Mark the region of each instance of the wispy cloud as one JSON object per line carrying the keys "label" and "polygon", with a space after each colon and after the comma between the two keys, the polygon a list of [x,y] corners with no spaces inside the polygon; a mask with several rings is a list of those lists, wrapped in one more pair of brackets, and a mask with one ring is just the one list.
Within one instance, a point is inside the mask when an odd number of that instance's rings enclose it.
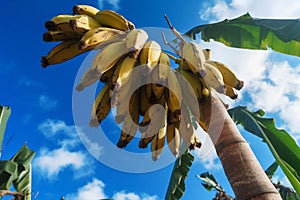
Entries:
{"label": "wispy cloud", "polygon": [[104,5],[108,5],[113,6],[111,7],[115,10],[119,10],[120,9],[120,5],[118,4],[120,4],[120,0],[98,0],[98,5],[100,9],[102,9],[106,6]]}
{"label": "wispy cloud", "polygon": [[[222,20],[226,18],[232,18],[237,17],[248,12],[254,17],[265,18],[298,18],[299,16],[300,2],[292,0],[276,0],[275,2],[272,0],[258,1],[260,0],[246,0],[242,1],[238,0],[233,0],[229,1],[225,0],[215,0],[215,3],[211,4],[207,4],[201,9],[199,13],[201,19],[209,21],[215,21]],[[270,5],[272,5],[272,9],[270,9]]]}
{"label": "wispy cloud", "polygon": [[44,95],[40,95],[39,98],[38,102],[40,107],[45,110],[50,110],[56,107],[58,103],[58,101],[53,99],[48,96]]}
{"label": "wispy cloud", "polygon": [[[65,198],[67,200],[93,200],[107,198],[109,197],[105,194],[104,188],[105,190],[105,184],[100,180],[94,178],[93,180],[77,190],[77,192],[72,194],[68,194]],[[146,194],[141,194],[139,195],[133,192],[120,191],[115,193],[114,192],[112,199],[117,200],[156,200],[160,199],[155,195],[153,196]]]}

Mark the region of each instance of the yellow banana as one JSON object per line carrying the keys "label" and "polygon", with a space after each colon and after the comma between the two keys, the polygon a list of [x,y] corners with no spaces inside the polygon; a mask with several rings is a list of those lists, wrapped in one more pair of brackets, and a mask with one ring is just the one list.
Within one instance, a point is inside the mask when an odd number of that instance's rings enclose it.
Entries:
{"label": "yellow banana", "polygon": [[223,77],[223,80],[225,84],[230,86],[238,90],[239,90],[243,87],[244,83],[243,81],[239,80],[235,74],[230,67],[222,63],[215,61],[213,61],[209,60],[208,63],[215,66],[221,73]]}
{"label": "yellow banana", "polygon": [[207,63],[205,63],[206,69],[206,76],[203,78],[205,82],[208,86],[213,88],[214,89],[219,93],[225,93],[225,85],[223,79],[223,77],[221,73],[214,65]]}
{"label": "yellow banana", "polygon": [[45,23],[45,27],[50,31],[70,31],[70,32],[74,31],[70,23],[70,20],[74,20],[75,19],[80,18],[83,16],[81,15],[75,15],[61,14],[63,15],[58,15],[54,17],[50,20],[46,22]]}
{"label": "yellow banana", "polygon": [[106,85],[105,84],[97,96],[92,108],[92,113],[90,122],[90,126],[94,127],[98,127],[100,123],[104,120],[109,113],[111,109],[111,105],[110,90],[108,86]]}
{"label": "yellow banana", "polygon": [[82,37],[79,43],[79,48],[81,49],[90,48],[88,49],[93,49],[107,41],[108,41],[114,37],[115,35],[120,34],[120,35],[125,34],[123,31],[118,30],[110,28],[102,27],[98,27],[93,29],[92,29],[85,33]]}
{"label": "yellow banana", "polygon": [[82,15],[86,15],[92,17],[93,17],[100,11],[99,9],[89,5],[76,5],[74,6],[73,7],[73,13],[75,14]]}
{"label": "yellow banana", "polygon": [[129,103],[129,115],[126,116],[124,121],[123,123],[121,135],[117,145],[119,148],[123,148],[127,146],[127,145],[134,137],[136,133],[138,127],[139,117],[139,112],[138,110],[139,104],[138,105],[139,100],[139,94],[138,92],[134,92],[132,96]]}
{"label": "yellow banana", "polygon": [[120,41],[122,42],[117,42],[110,44],[106,46],[100,51],[98,52],[93,61],[91,67],[87,70],[83,76],[81,81],[77,87],[75,88],[79,91],[83,90],[86,87],[94,83],[99,80],[99,79],[102,75],[104,73],[114,66],[122,56],[123,56],[127,53],[127,49],[124,41]]}
{"label": "yellow banana", "polygon": [[95,16],[95,18],[102,26],[109,27],[125,31],[135,28],[133,24],[126,19],[125,17],[114,11],[110,10],[100,10]]}
{"label": "yellow banana", "polygon": [[152,91],[154,95],[157,100],[161,99],[162,97],[165,93],[165,87],[163,85],[152,83],[151,85]]}
{"label": "yellow banana", "polygon": [[178,157],[180,152],[181,138],[180,134],[178,130],[175,126],[174,124],[167,124],[166,133],[166,135],[168,146],[171,152],[176,158]]}
{"label": "yellow banana", "polygon": [[170,70],[170,72],[167,78],[168,88],[166,91],[167,91],[167,96],[166,94],[167,100],[167,105],[171,112],[175,114],[175,116],[180,117],[181,109],[182,93],[180,84],[174,71],[172,70]]}
{"label": "yellow banana", "polygon": [[167,122],[166,117],[167,119],[166,112],[165,113],[162,120],[160,117],[160,121],[162,121],[163,127],[160,128],[158,132],[154,137],[152,140],[151,144],[152,158],[155,161],[157,161],[159,158],[163,150],[164,146],[166,132],[167,126]]}
{"label": "yellow banana", "polygon": [[150,102],[148,96],[147,98],[146,89],[146,85],[144,85],[139,88],[140,92],[139,110],[141,116],[144,116],[146,112],[148,107],[150,106]]}
{"label": "yellow banana", "polygon": [[149,75],[155,66],[158,64],[161,52],[161,48],[159,44],[155,41],[153,40],[149,40],[151,41],[147,41],[141,51],[139,57],[139,61],[141,65],[145,65],[145,76]]}
{"label": "yellow banana", "polygon": [[203,51],[205,58],[206,61],[210,60],[210,58],[211,50],[209,49],[204,49]]}
{"label": "yellow banana", "polygon": [[170,63],[170,59],[168,55],[166,53],[162,52],[161,52],[158,64],[158,77],[159,81],[163,82],[167,79],[168,73],[169,75],[171,65]]}
{"label": "yellow banana", "polygon": [[205,56],[202,49],[201,49],[199,45],[193,42],[185,42],[182,48],[182,56],[189,68],[192,72],[203,77],[205,76],[206,71],[204,63],[205,63]]}
{"label": "yellow banana", "polygon": [[50,42],[55,41],[53,42],[60,41],[69,40],[73,39],[77,39],[79,40],[82,36],[73,31],[48,31],[43,34],[43,41],[48,42]]}
{"label": "yellow banana", "polygon": [[129,56],[127,56],[122,62],[121,66],[120,67],[119,76],[116,83],[116,87],[121,87],[121,86],[126,84],[131,77],[132,75],[132,71],[135,66],[136,66],[137,60],[138,59],[132,58]]}
{"label": "yellow banana", "polygon": [[191,120],[190,115],[185,105],[182,105],[182,119],[179,126],[179,131],[184,143],[190,148],[188,149],[193,149],[196,147],[200,147],[201,145],[201,141],[200,143],[195,133],[195,131]]}
{"label": "yellow banana", "polygon": [[225,95],[231,98],[231,99],[235,99],[234,100],[238,98],[238,94],[233,87],[226,85],[226,88]]}
{"label": "yellow banana", "polygon": [[83,34],[89,31],[90,30],[101,26],[94,18],[86,15],[80,15],[82,16],[72,20],[70,20],[71,27],[75,30],[74,31],[78,33],[79,34]]}
{"label": "yellow banana", "polygon": [[130,31],[127,34],[125,39],[128,50],[131,52],[131,57],[136,58],[137,58],[141,50],[146,42],[148,38],[148,36],[147,32],[142,29],[134,29]]}
{"label": "yellow banana", "polygon": [[66,40],[53,47],[48,53],[47,55],[42,57],[41,59],[41,63],[43,67],[47,67],[47,66],[61,63],[66,61],[85,52],[86,52],[90,49],[83,50],[79,50],[78,45],[78,40]]}

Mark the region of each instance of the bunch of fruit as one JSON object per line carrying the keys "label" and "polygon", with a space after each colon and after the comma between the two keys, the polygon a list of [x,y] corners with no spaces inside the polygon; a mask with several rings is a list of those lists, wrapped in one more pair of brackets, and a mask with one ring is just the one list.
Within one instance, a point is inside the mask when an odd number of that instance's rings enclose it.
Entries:
{"label": "bunch of fruit", "polygon": [[[135,28],[134,24],[118,13],[111,10],[102,10],[86,5],[77,5],[73,7],[74,15],[59,15],[46,22],[45,26],[48,30],[43,36],[44,41],[62,41],[51,50],[46,57],[42,57],[42,67],[46,66],[61,63],[85,52],[95,49],[99,49],[90,67],[85,73],[76,89],[80,91],[98,81],[105,83],[95,100],[92,110],[90,126],[98,127],[114,107],[116,112],[115,121],[122,124],[122,131],[117,146],[123,149],[134,138],[138,129],[141,133],[139,148],[146,148],[151,142],[152,159],[157,160],[161,154],[166,141],[171,152],[177,157],[180,153],[180,147],[184,144],[190,149],[202,146],[195,132],[194,123],[198,123],[207,132],[207,128],[201,120],[201,115],[199,107],[203,102],[210,100],[210,96],[214,91],[228,96],[233,99],[237,99],[237,91],[243,87],[243,81],[240,81],[229,67],[219,62],[210,59],[210,50],[206,49],[202,50],[196,43],[185,40],[167,20],[173,32],[180,39],[179,49],[174,47],[169,43],[164,42],[172,47],[178,56],[174,56],[162,50],[161,46],[155,40],[148,40],[148,34],[144,30]],[[170,59],[174,59],[178,65],[177,69],[172,68]]]}

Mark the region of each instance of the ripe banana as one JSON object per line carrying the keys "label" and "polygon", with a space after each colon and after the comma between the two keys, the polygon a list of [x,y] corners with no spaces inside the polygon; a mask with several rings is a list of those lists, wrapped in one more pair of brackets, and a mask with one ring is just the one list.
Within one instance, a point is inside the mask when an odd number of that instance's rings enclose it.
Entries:
{"label": "ripe banana", "polygon": [[141,65],[145,65],[144,67],[145,76],[149,75],[155,66],[158,64],[161,52],[161,48],[159,44],[155,41],[153,40],[149,40],[151,41],[147,41],[141,51],[139,57],[139,61]]}
{"label": "ripe banana", "polygon": [[125,34],[123,31],[118,30],[110,28],[102,27],[99,27],[92,29],[85,33],[82,37],[79,43],[79,48],[81,49],[90,48],[88,49],[93,49],[97,47],[98,45],[102,45],[103,43],[108,41],[114,37],[115,35],[120,34],[120,35]]}
{"label": "ripe banana", "polygon": [[176,158],[178,157],[180,152],[181,138],[180,134],[178,130],[175,126],[174,124],[167,124],[166,135],[168,146],[171,152]]}
{"label": "ripe banana", "polygon": [[126,19],[125,17],[114,11],[110,10],[100,10],[95,16],[95,18],[102,26],[109,27],[125,31],[135,28],[133,24]]}
{"label": "ripe banana", "polygon": [[239,90],[243,87],[244,83],[243,81],[239,80],[235,74],[230,67],[222,63],[216,61],[212,61],[210,60],[206,62],[208,63],[215,66],[221,73],[223,77],[223,80],[225,84],[230,86],[238,90]]}
{"label": "ripe banana", "polygon": [[50,31],[70,31],[70,32],[74,31],[70,24],[70,20],[74,20],[75,19],[80,18],[83,16],[81,15],[75,15],[61,14],[63,15],[58,15],[54,17],[50,20],[45,23],[45,27]]}
{"label": "ripe banana", "polygon": [[88,5],[76,5],[74,6],[73,7],[73,13],[75,14],[82,15],[86,15],[92,17],[94,17],[100,10],[92,6]]}
{"label": "ripe banana", "polygon": [[146,85],[144,85],[139,88],[140,92],[139,105],[139,114],[142,116],[144,116],[146,112],[148,107],[150,106],[150,101],[148,100],[151,100],[147,97],[146,90]]}
{"label": "ripe banana", "polygon": [[108,86],[106,85],[105,84],[97,96],[92,108],[92,114],[90,122],[90,126],[94,127],[98,127],[100,123],[104,120],[110,111],[111,109],[111,103],[110,90]]}
{"label": "ripe banana", "polygon": [[125,39],[128,50],[130,51],[131,57],[136,58],[137,58],[141,50],[145,44],[148,38],[148,36],[147,32],[142,29],[134,29],[130,31],[127,34]]}
{"label": "ripe banana", "polygon": [[101,26],[94,18],[86,15],[78,15],[81,16],[75,19],[71,20],[70,21],[71,27],[73,28],[76,33],[84,35],[83,34],[90,30]]}
{"label": "ripe banana", "polygon": [[167,98],[167,104],[168,108],[174,115],[175,119],[180,120],[181,114],[181,107],[182,97],[182,93],[181,89],[180,84],[174,71],[172,70],[170,70],[170,72],[167,78],[168,87],[166,96]]}
{"label": "ripe banana", "polygon": [[124,41],[120,41],[122,42],[116,42],[108,45],[103,48],[95,57],[90,68],[86,71],[82,78],[81,82],[79,84],[76,88],[79,91],[83,90],[86,87],[94,83],[99,80],[99,79],[102,75],[104,73],[114,66],[122,56],[123,56],[127,53],[127,49]]}
{"label": "ripe banana", "polygon": [[211,50],[209,49],[204,49],[203,51],[205,58],[206,61],[210,60],[210,58]]}
{"label": "ripe banana", "polygon": [[163,150],[164,146],[166,132],[167,126],[167,116],[165,111],[165,116],[164,114],[163,119],[159,119],[163,122],[163,127],[160,128],[158,132],[154,137],[152,140],[151,144],[152,158],[155,161],[157,161],[159,158]]}
{"label": "ripe banana", "polygon": [[204,63],[205,63],[205,56],[202,49],[201,49],[199,45],[193,42],[185,42],[182,48],[182,56],[185,61],[186,61],[188,66],[192,72],[203,77],[205,76],[206,71]]}
{"label": "ripe banana", "polygon": [[82,36],[73,31],[48,31],[43,34],[43,41],[48,42],[52,42],[62,41],[66,40],[77,39],[79,40]]}
{"label": "ripe banana", "polygon": [[122,62],[120,67],[119,76],[116,83],[116,87],[120,87],[128,82],[131,77],[133,72],[132,71],[135,66],[136,66],[137,61],[138,60],[129,56],[127,56]]}
{"label": "ripe banana", "polygon": [[88,49],[84,50],[79,50],[78,45],[78,40],[66,40],[53,47],[48,53],[47,55],[42,57],[41,59],[41,63],[43,67],[47,67],[47,66],[61,63],[66,61],[76,56],[88,51]]}
{"label": "ripe banana", "polygon": [[161,52],[158,64],[158,79],[160,82],[164,82],[167,78],[170,71],[170,69],[171,65],[169,56],[166,53],[162,52]]}
{"label": "ripe banana", "polygon": [[205,63],[206,71],[206,76],[203,78],[205,82],[208,86],[213,88],[214,89],[219,93],[225,94],[225,85],[223,81],[223,77],[221,73],[214,65],[207,63]]}
{"label": "ripe banana", "polygon": [[165,93],[165,87],[163,85],[152,83],[151,85],[152,91],[156,99],[156,100],[160,100]]}
{"label": "ripe banana", "polygon": [[180,123],[179,130],[181,137],[182,138],[184,143],[190,148],[188,149],[193,149],[196,147],[200,148],[201,144],[201,143],[195,134],[195,131],[193,126],[192,123],[189,112],[188,111],[186,105],[183,104],[182,107],[182,119]]}
{"label": "ripe banana", "polygon": [[234,100],[238,98],[238,93],[234,90],[236,89],[230,86],[226,85],[226,88],[225,95],[229,97]]}

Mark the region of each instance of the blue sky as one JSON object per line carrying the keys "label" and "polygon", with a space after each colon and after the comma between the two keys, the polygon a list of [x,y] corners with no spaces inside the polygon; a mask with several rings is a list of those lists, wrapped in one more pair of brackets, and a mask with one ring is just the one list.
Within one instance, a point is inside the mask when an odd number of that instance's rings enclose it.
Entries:
{"label": "blue sky", "polygon": [[[155,171],[144,173],[129,173],[116,170],[100,162],[89,153],[78,136],[73,118],[72,97],[74,83],[79,67],[88,54],[84,54],[62,64],[43,69],[40,64],[40,57],[46,54],[54,44],[42,42],[42,35],[46,30],[43,23],[58,14],[67,13],[71,14],[73,5],[80,4],[88,4],[105,9],[114,9],[135,23],[136,27],[153,27],[168,28],[163,16],[165,12],[178,30],[184,32],[197,25],[236,17],[248,12],[254,17],[275,18],[299,18],[300,8],[300,2],[292,0],[267,0],[263,2],[256,0],[250,0],[240,1],[236,0],[196,1],[183,1],[175,0],[168,2],[156,0],[145,2],[130,0],[98,1],[94,0],[82,1],[65,1],[51,0],[39,1],[2,1],[2,10],[4,18],[2,25],[7,28],[1,30],[2,45],[0,57],[0,65],[2,69],[0,76],[0,84],[4,86],[4,90],[0,94],[1,105],[9,105],[12,109],[12,113],[8,123],[4,143],[9,142],[3,149],[2,159],[8,159],[25,143],[37,153],[33,163],[33,193],[39,199],[49,200],[58,199],[63,195],[68,199],[97,199],[107,197],[112,197],[117,200],[158,200],[164,198],[173,164]],[[224,99],[230,106],[239,105],[245,105],[254,110],[261,108],[267,111],[267,116],[275,118],[278,126],[287,129],[299,143],[300,139],[300,59],[270,51],[254,51],[229,48],[219,43],[197,41],[205,48],[212,48],[212,59],[221,61],[231,66],[245,82],[245,88],[241,91],[239,100],[235,101]],[[195,161],[186,182],[187,188],[182,200],[197,199],[212,199],[214,193],[206,192],[195,175],[209,170],[214,174],[226,191],[233,194],[218,160],[214,152],[204,158],[200,151],[195,153]],[[258,159],[264,168],[268,167],[274,160],[267,148],[259,139],[242,131],[243,136],[247,139]],[[103,122],[103,129],[111,130],[110,138],[114,143],[118,139],[119,131],[113,121],[109,118]],[[137,142],[133,141],[128,148],[138,153]],[[288,184],[280,171],[275,177]],[[92,146],[94,152],[103,153],[100,146]]]}

